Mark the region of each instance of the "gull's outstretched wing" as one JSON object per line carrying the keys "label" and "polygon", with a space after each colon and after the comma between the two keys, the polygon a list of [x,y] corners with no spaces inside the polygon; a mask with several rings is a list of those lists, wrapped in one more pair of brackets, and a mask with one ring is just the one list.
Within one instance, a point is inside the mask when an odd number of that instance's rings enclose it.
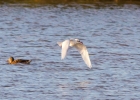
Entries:
{"label": "gull's outstretched wing", "polygon": [[84,61],[90,69],[92,67],[91,63],[88,52],[86,46],[81,43],[78,43],[73,46],[77,49],[78,49],[78,50],[80,53]]}
{"label": "gull's outstretched wing", "polygon": [[68,47],[69,49],[70,40],[66,40],[62,42],[62,46],[61,55],[61,59],[64,59],[67,53]]}

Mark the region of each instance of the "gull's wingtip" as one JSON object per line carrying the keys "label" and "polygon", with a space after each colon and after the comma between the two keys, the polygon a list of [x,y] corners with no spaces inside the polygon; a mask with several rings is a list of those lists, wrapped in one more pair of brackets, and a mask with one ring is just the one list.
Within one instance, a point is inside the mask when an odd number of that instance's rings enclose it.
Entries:
{"label": "gull's wingtip", "polygon": [[63,58],[65,57],[61,57],[61,60],[65,59]]}
{"label": "gull's wingtip", "polygon": [[60,46],[62,46],[62,42],[58,42],[56,43]]}
{"label": "gull's wingtip", "polygon": [[89,66],[90,70],[92,67],[93,66]]}
{"label": "gull's wingtip", "polygon": [[91,70],[92,66],[92,65],[88,65],[88,66]]}

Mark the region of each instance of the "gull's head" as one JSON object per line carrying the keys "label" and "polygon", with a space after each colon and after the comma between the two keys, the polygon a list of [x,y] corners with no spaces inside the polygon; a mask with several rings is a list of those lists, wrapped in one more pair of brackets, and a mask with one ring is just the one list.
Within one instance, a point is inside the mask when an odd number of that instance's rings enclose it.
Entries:
{"label": "gull's head", "polygon": [[75,39],[76,42],[79,43],[83,44],[84,43],[79,40],[79,39]]}

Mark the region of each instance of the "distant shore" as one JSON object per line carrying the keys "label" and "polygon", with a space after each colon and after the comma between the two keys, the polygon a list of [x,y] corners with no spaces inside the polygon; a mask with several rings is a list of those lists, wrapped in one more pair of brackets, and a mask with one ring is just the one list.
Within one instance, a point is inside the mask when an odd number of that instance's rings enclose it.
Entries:
{"label": "distant shore", "polygon": [[8,4],[6,3],[14,4],[18,3],[19,5],[20,3],[23,4],[23,3],[30,4],[69,4],[73,3],[84,4],[91,4],[104,3],[108,3],[123,4],[136,4],[140,5],[140,0],[0,0],[0,4]]}

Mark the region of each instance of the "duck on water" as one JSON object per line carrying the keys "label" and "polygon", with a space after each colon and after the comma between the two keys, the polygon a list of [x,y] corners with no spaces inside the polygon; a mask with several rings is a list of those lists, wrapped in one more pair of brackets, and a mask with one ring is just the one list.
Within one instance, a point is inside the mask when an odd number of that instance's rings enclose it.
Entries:
{"label": "duck on water", "polygon": [[15,64],[19,63],[26,64],[30,64],[31,60],[20,59],[16,59],[16,60],[12,57],[11,57],[6,61],[10,64]]}

